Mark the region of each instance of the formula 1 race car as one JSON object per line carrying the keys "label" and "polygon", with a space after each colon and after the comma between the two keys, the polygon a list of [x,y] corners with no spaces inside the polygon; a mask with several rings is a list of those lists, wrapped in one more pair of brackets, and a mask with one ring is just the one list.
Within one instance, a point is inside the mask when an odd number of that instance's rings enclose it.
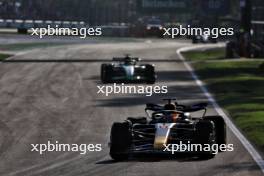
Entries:
{"label": "formula 1 race car", "polygon": [[127,55],[123,58],[113,58],[113,61],[117,62],[116,63],[106,64],[102,64],[101,67],[101,79],[102,83],[115,83],[120,82],[124,83],[133,82],[144,82],[150,84],[154,84],[156,80],[156,76],[155,69],[154,65],[147,64],[143,64],[139,65],[136,63],[141,60],[138,58],[133,58],[128,55]]}
{"label": "formula 1 race car", "polygon": [[[201,146],[206,145],[210,146],[217,145],[226,145],[226,126],[224,120],[221,116],[205,116],[207,107],[207,103],[200,103],[189,106],[181,105],[176,102],[172,103],[175,99],[164,99],[169,102],[163,106],[154,104],[146,104],[145,110],[148,117],[140,117],[138,118],[130,117],[122,123],[117,122],[112,125],[109,147],[110,145],[110,156],[115,160],[119,161],[128,159],[131,154],[140,153],[154,153],[167,154],[172,152],[179,153],[187,153],[192,156],[204,159],[209,159],[214,157],[217,154],[211,150],[188,151],[190,150],[182,151],[171,150],[175,144],[193,144]],[[199,117],[193,117],[193,112],[203,112]]]}
{"label": "formula 1 race car", "polygon": [[156,36],[160,38],[163,38],[163,35],[164,31],[163,26],[160,20],[156,19],[151,19],[147,21],[145,31],[145,36]]}
{"label": "formula 1 race car", "polygon": [[192,42],[193,44],[202,43],[217,43],[217,39],[215,38],[211,38],[213,37],[208,35],[202,34],[204,35],[196,35],[192,36]]}

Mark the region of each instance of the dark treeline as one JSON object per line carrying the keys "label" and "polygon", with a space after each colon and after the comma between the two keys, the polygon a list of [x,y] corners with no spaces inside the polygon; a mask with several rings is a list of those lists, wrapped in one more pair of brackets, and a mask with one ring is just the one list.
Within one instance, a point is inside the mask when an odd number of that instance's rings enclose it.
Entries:
{"label": "dark treeline", "polygon": [[0,0],[1,4],[0,9],[0,14],[1,18],[9,18],[30,19],[53,20],[82,20],[88,22],[92,24],[104,24],[108,22],[127,22],[131,21],[135,12],[134,13],[135,5],[135,1],[133,0],[123,1],[125,0],[117,0],[113,1],[107,0]]}
{"label": "dark treeline", "polygon": [[[113,23],[126,23],[134,21],[143,15],[162,15],[155,10],[149,11],[148,10],[148,14],[140,11],[137,4],[141,0],[0,0],[0,18],[9,19],[23,19],[46,20],[55,20],[84,21],[92,25],[97,25]],[[192,6],[190,6],[188,12],[190,17],[205,16],[212,16],[214,14],[208,15],[209,12],[201,9],[205,6],[202,4],[208,1],[193,0]],[[253,14],[259,17],[263,17],[263,13],[264,11],[263,6],[260,5],[264,3],[264,0],[252,0],[254,8]],[[227,5],[230,13],[235,17],[239,17],[239,0],[232,1],[226,1],[231,3]],[[178,20],[177,11],[172,12],[167,12],[168,19],[172,19],[175,15]],[[187,13],[187,11],[182,13]],[[227,15],[225,11],[225,15]]]}

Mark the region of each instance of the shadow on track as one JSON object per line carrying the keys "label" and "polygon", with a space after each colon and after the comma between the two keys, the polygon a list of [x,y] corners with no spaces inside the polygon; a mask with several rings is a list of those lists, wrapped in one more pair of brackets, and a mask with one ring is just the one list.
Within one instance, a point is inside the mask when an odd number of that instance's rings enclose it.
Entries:
{"label": "shadow on track", "polygon": [[[206,101],[206,97],[203,95],[199,89],[195,92],[187,93],[185,92],[188,92],[189,88],[192,89],[192,85],[191,87],[181,87],[183,88],[177,87],[178,88],[174,87],[168,89],[169,93],[165,95],[163,94],[154,94],[151,96],[146,96],[146,94],[143,94],[139,96],[138,94],[125,94],[123,95],[128,95],[130,96],[122,97],[116,97],[108,99],[100,99],[96,100],[97,104],[95,105],[98,107],[118,107],[116,108],[123,107],[129,107],[133,106],[144,105],[147,103],[152,103],[154,102],[160,104],[164,104],[164,101],[162,101],[163,98],[170,97],[175,97],[176,94],[178,99],[178,100],[182,100],[187,101],[192,100],[190,101],[195,102]],[[195,100],[191,99],[194,97],[199,97]],[[113,94],[109,94],[109,97],[113,96]]]}
{"label": "shadow on track", "polygon": [[126,97],[110,99],[98,100],[97,102],[99,103],[95,106],[106,107],[128,107],[132,106],[145,105],[145,103],[154,102],[156,102],[158,100],[162,99],[162,97],[164,96],[160,95],[160,98],[154,97],[144,97],[146,96],[138,97],[133,97],[131,94],[131,97]]}
{"label": "shadow on track", "polygon": [[[162,155],[146,154],[137,154],[127,160],[123,161],[119,161],[122,162],[159,162],[167,161],[176,162],[194,162],[210,160],[211,159],[203,159],[196,157],[192,155],[185,154],[171,155],[165,155],[167,154]],[[110,159],[109,160],[105,160],[97,162],[95,163],[102,165],[119,163],[120,162]]]}
{"label": "shadow on track", "polygon": [[6,63],[78,63],[85,62],[83,63],[98,62],[107,62],[110,60],[106,60],[100,59],[102,60],[94,59],[18,59],[14,60],[5,60],[1,62]]}
{"label": "shadow on track", "polygon": [[[58,63],[74,63],[74,62],[78,63],[85,62],[83,63],[102,62],[109,62],[107,63],[114,62],[110,59],[81,59],[77,58],[67,59],[54,59],[46,58],[40,59],[27,58],[23,59],[16,59],[4,60],[1,62],[6,63]],[[159,62],[181,62],[180,60],[162,59],[145,59],[140,61],[143,63],[152,63]]]}

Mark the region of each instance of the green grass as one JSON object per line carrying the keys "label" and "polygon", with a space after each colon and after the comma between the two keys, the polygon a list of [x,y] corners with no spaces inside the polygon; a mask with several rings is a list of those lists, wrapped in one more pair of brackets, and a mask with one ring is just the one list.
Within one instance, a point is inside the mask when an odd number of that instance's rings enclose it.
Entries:
{"label": "green grass", "polygon": [[206,50],[206,54],[203,53],[205,52],[197,51],[187,52],[183,53],[183,54],[188,61],[202,61],[218,59],[224,59],[225,57],[225,50],[222,48],[216,48],[218,49],[214,49]]}
{"label": "green grass", "polygon": [[2,61],[11,56],[12,55],[4,54],[0,54],[0,61]]}
{"label": "green grass", "polygon": [[[209,91],[213,93],[218,103],[229,113],[236,124],[252,142],[253,142],[264,152],[264,70],[259,68],[264,61],[263,59],[255,60],[240,60],[235,59],[235,60],[207,62],[196,62],[192,63],[198,75],[207,85]],[[192,57],[187,59],[194,61],[213,59],[212,51],[206,51],[198,53],[185,53],[185,57]],[[219,53],[218,50],[215,54],[215,59],[219,57]],[[199,59],[204,56],[209,59]]]}

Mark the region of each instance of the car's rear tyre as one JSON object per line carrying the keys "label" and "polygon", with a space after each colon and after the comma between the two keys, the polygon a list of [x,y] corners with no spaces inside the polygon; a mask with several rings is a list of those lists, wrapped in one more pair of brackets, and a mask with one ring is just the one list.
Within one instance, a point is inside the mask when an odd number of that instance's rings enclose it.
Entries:
{"label": "car's rear tyre", "polygon": [[123,122],[125,123],[115,123],[112,125],[110,141],[110,155],[114,160],[119,161],[125,160],[128,159],[130,153],[130,149],[132,140],[131,132],[130,131],[130,127],[128,122]]}
{"label": "car's rear tyre", "polygon": [[222,116],[208,116],[204,117],[205,120],[209,120],[213,122],[215,126],[216,138],[216,145],[217,143],[220,147],[221,144],[225,144],[227,143],[226,136],[226,125],[224,120]]}
{"label": "car's rear tyre", "polygon": [[156,78],[155,69],[153,65],[146,65],[146,75],[147,79],[146,83],[149,84],[155,84],[156,80]]}
{"label": "car's rear tyre", "polygon": [[[205,144],[209,144],[211,147],[214,143],[215,145],[215,128],[213,122],[212,122],[208,120],[200,120],[196,125],[196,134],[195,138],[196,144],[201,144],[202,146]],[[214,151],[195,151],[199,153],[197,156],[201,159],[210,159],[214,157],[216,155],[212,152]]]}
{"label": "car's rear tyre", "polygon": [[28,29],[24,28],[18,28],[17,31],[18,34],[27,34],[28,33]]}
{"label": "car's rear tyre", "polygon": [[163,30],[161,30],[158,35],[159,38],[164,38],[164,34]]}
{"label": "car's rear tyre", "polygon": [[106,64],[102,64],[101,67],[101,79],[102,83],[109,83],[110,81],[111,73],[108,65]]}

